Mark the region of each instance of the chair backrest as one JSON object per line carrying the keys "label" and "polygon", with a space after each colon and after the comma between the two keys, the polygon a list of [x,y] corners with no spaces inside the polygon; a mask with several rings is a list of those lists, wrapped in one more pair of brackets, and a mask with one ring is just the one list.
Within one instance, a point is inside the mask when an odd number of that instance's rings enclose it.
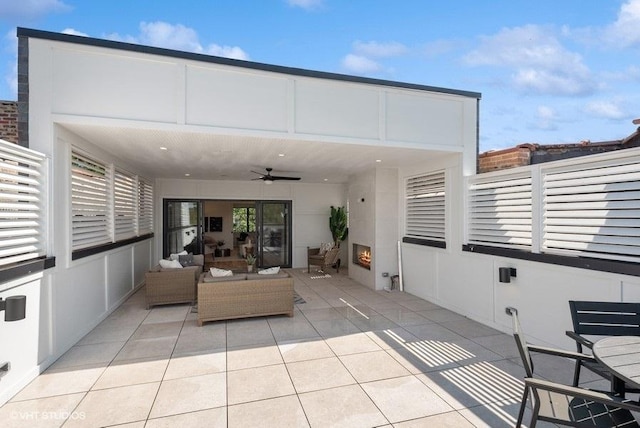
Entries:
{"label": "chair backrest", "polygon": [[640,336],[640,303],[616,302],[580,301],[569,301],[570,308],[573,324],[574,332],[578,334],[610,336],[620,336],[625,335]]}
{"label": "chair backrest", "polygon": [[534,368],[532,359],[528,349],[527,343],[521,328],[517,313],[517,311],[513,308],[507,307],[506,312],[512,317],[513,333],[526,373],[527,377],[532,377],[533,375]]}
{"label": "chair backrest", "polygon": [[335,246],[325,253],[324,259],[326,264],[333,264],[338,261],[337,260],[339,253],[340,248]]}

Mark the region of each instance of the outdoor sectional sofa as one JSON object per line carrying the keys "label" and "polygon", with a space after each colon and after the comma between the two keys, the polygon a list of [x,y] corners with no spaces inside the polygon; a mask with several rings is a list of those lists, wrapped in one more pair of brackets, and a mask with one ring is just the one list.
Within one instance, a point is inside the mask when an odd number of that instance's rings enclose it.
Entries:
{"label": "outdoor sectional sofa", "polygon": [[146,302],[148,310],[155,305],[183,303],[190,303],[195,304],[196,298],[196,285],[203,268],[204,260],[204,256],[196,254],[193,258],[194,265],[181,268],[163,268],[158,264],[145,273]]}
{"label": "outdoor sectional sofa", "polygon": [[204,322],[240,318],[283,314],[292,317],[294,313],[294,281],[288,272],[281,272],[274,274],[261,274],[253,273],[219,277],[212,277],[209,272],[201,274],[197,287],[198,307],[198,325],[202,326]]}

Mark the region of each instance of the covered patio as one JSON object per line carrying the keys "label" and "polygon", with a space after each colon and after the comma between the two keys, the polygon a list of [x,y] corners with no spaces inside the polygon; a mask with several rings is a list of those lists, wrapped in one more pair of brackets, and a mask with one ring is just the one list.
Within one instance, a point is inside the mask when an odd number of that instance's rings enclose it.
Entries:
{"label": "covered patio", "polygon": [[[523,370],[513,338],[432,303],[400,291],[374,291],[351,280],[343,273],[314,279],[302,269],[291,269],[297,293],[305,302],[297,301],[295,317],[273,317],[208,323],[198,328],[191,305],[168,305],[145,310],[144,290],[138,291],[49,368],[0,409],[0,419],[9,427],[58,426],[100,426],[323,427],[512,427],[516,420],[523,388]],[[571,381],[572,364],[536,358],[539,374],[553,380]]]}

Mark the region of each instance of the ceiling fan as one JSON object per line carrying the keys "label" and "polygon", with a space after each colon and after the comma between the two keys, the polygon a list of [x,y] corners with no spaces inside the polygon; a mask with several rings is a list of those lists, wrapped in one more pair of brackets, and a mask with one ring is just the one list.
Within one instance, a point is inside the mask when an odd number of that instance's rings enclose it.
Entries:
{"label": "ceiling fan", "polygon": [[272,168],[265,168],[267,172],[266,174],[260,173],[262,172],[250,171],[261,176],[252,180],[263,180],[265,184],[271,184],[274,182],[272,181],[281,180],[285,180],[296,181],[302,179],[299,177],[295,177],[279,176],[271,175]]}

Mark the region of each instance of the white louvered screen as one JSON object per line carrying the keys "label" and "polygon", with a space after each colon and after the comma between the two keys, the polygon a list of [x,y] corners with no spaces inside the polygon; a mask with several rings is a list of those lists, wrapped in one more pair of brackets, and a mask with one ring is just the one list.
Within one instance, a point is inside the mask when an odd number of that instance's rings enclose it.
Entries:
{"label": "white louvered screen", "polygon": [[114,212],[114,232],[116,241],[136,236],[137,224],[137,181],[134,176],[122,171],[116,169],[114,176],[113,194]]}
{"label": "white louvered screen", "polygon": [[0,267],[40,257],[45,255],[43,223],[44,219],[43,208],[44,204],[43,193],[45,178],[45,158],[42,154],[5,141],[0,139]]}
{"label": "white louvered screen", "polygon": [[406,236],[411,237],[441,241],[445,241],[445,173],[443,171],[435,173],[409,178],[406,183]]}
{"label": "white louvered screen", "polygon": [[542,252],[575,255],[639,262],[640,258],[640,154],[634,156],[616,157],[612,159],[608,157],[599,162],[584,162],[562,169],[556,168],[543,172],[544,222],[543,229]]}
{"label": "white louvered screen", "polygon": [[145,235],[153,232],[153,185],[144,179],[139,179],[138,186],[138,235]]}
{"label": "white louvered screen", "polygon": [[76,250],[90,247],[110,242],[110,209],[108,198],[109,170],[105,165],[77,153],[73,152],[71,166],[72,170],[71,174],[72,184],[71,194],[72,198],[72,249]]}
{"label": "white louvered screen", "polygon": [[468,182],[468,205],[469,209],[468,228],[468,244],[496,246],[507,248],[530,250],[532,245],[532,193],[531,172],[528,170],[521,173],[506,175],[502,174],[473,176]]}

